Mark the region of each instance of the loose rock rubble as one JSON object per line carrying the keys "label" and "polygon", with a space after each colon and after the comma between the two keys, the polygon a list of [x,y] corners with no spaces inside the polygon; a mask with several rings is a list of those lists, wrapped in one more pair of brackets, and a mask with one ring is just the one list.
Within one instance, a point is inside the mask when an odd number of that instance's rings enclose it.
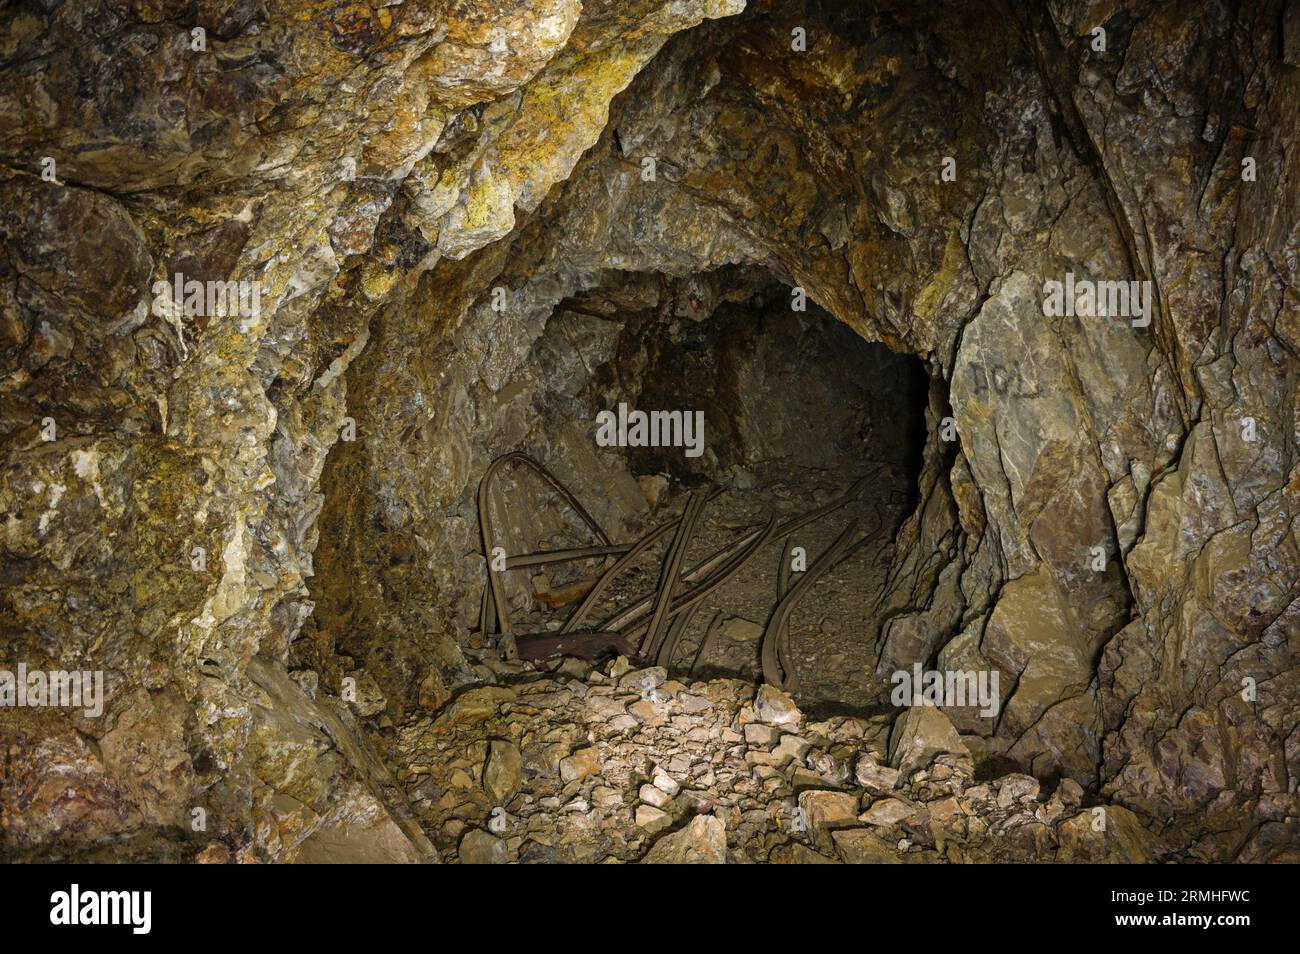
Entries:
{"label": "loose rock rubble", "polygon": [[592,863],[896,863],[1086,861],[1141,862],[1159,860],[1166,852],[1127,809],[1113,805],[1085,806],[1081,787],[1067,779],[1048,794],[1038,780],[1020,773],[977,782],[971,755],[945,714],[934,708],[911,708],[892,724],[890,715],[809,720],[784,692],[731,679],[686,684],[669,678],[662,668],[635,669],[622,657],[579,678],[570,663],[565,673],[511,685],[471,687],[436,716],[421,716],[398,729],[397,756],[411,767],[400,776],[416,812],[446,860],[464,863],[555,862]]}

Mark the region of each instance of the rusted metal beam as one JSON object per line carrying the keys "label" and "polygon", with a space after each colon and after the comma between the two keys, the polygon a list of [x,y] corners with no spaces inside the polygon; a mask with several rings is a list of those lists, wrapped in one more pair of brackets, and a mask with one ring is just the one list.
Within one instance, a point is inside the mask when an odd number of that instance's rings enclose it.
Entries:
{"label": "rusted metal beam", "polygon": [[[778,576],[778,603],[765,629],[761,644],[760,657],[765,681],[789,691],[795,688],[789,656],[788,627],[792,612],[814,582],[831,569],[845,561],[869,542],[877,538],[885,524],[878,505],[873,508],[876,526],[849,544],[850,531],[858,524],[855,519],[846,529],[793,586],[781,583]],[[785,545],[788,554],[789,539]],[[788,558],[784,564],[788,568]]]}
{"label": "rusted metal beam", "polygon": [[[650,659],[656,656],[663,633],[666,612],[671,602],[674,590],[678,585],[681,566],[704,507],[705,495],[697,491],[690,494],[684,511],[682,520],[662,564],[658,590],[648,632],[642,644],[643,654]],[[615,627],[601,627],[611,629]]]}
{"label": "rusted metal beam", "polygon": [[[790,534],[846,505],[859,495],[870,475],[865,475],[854,482],[844,494],[815,509],[796,516],[775,528],[775,535]],[[755,530],[738,540],[722,548],[683,574],[683,582],[696,583],[743,549],[766,531]],[[621,630],[650,612],[656,593],[640,595],[631,606],[605,621],[601,628]]]}
{"label": "rusted metal beam", "polygon": [[592,589],[562,627],[561,633],[573,632],[609,586],[623,572],[647,549],[658,539],[680,523],[679,518],[654,528],[637,541],[620,559],[603,574]]}
{"label": "rusted metal beam", "polygon": [[505,558],[505,570],[516,570],[540,565],[622,555],[632,548],[632,544],[610,544],[612,545],[562,549],[550,551],[540,551]]}
{"label": "rusted metal beam", "polygon": [[787,627],[790,615],[797,604],[817,579],[827,571],[849,547],[859,522],[853,518],[835,540],[804,572],[800,579],[793,584],[778,603],[765,628],[760,649],[760,660],[764,681],[778,688],[790,688],[792,674],[786,656]]}
{"label": "rusted metal beam", "polygon": [[673,655],[682,637],[702,603],[696,603],[673,617],[663,644],[654,658],[654,663],[667,669],[671,669]]}
{"label": "rusted metal beam", "polygon": [[[775,514],[769,517],[768,525],[743,549],[733,555],[710,575],[704,578],[699,585],[684,592],[677,602],[671,605],[668,614],[671,618],[697,604],[721,586],[747,564],[770,539],[776,528]],[[619,614],[602,624],[602,629],[617,629],[622,632],[634,632],[646,624],[645,620],[625,622],[626,613]],[[611,624],[619,620],[618,628]]]}
{"label": "rusted metal beam", "polygon": [[[876,507],[877,528],[851,543],[858,521],[853,519],[825,552],[792,584],[790,562],[793,533],[855,500],[881,464],[853,482],[843,494],[820,506],[778,524],[774,513],[763,528],[754,530],[718,550],[683,573],[681,567],[705,504],[723,491],[692,493],[681,516],[653,528],[633,544],[613,544],[575,496],[539,462],[517,451],[494,460],[481,481],[478,494],[480,528],[488,572],[481,605],[481,629],[489,634],[494,613],[504,637],[511,631],[500,573],[491,564],[493,533],[490,508],[493,479],[505,464],[519,462],[538,473],[567,503],[600,541],[598,546],[578,547],[506,557],[506,570],[566,561],[619,556],[593,584],[559,633],[520,636],[515,640],[520,658],[538,660],[565,653],[592,659],[614,651],[634,657],[640,647],[646,658],[668,667],[692,618],[705,599],[744,568],[775,535],[784,535],[777,575],[777,604],[766,626],[760,649],[764,679],[780,687],[791,688],[794,678],[787,654],[789,620],[796,605],[822,575],[874,538],[885,522]],[[640,596],[590,632],[576,630],[618,576],[658,540],[672,530],[677,530],[662,563],[659,582],[654,592]],[[697,649],[689,671],[694,672],[716,635],[722,614],[716,613]],[[586,581],[564,588],[563,600],[577,599]],[[632,636],[644,627],[647,631],[639,648]]]}
{"label": "rusted metal beam", "polygon": [[[565,633],[574,631],[617,577],[629,568],[640,555],[661,537],[680,524],[682,517],[678,517],[657,526],[645,534],[612,566],[605,572],[584,600],[565,623],[560,632]],[[722,492],[719,488],[710,493],[708,500],[712,500]]]}
{"label": "rusted metal beam", "polygon": [[791,570],[790,561],[792,537],[788,535],[783,542],[782,549],[777,575],[777,600],[780,601],[788,590]]}
{"label": "rusted metal beam", "polygon": [[483,600],[480,627],[484,633],[492,632],[490,615],[494,614],[498,624],[496,631],[506,635],[511,632],[511,626],[502,583],[498,571],[493,567],[492,554],[494,536],[490,510],[492,484],[499,471],[508,463],[522,463],[543,478],[562,498],[594,534],[603,546],[612,546],[611,540],[572,493],[544,465],[522,452],[511,452],[493,461],[486,471],[478,489],[477,504],[481,535],[491,597]]}
{"label": "rusted metal beam", "polygon": [[637,649],[632,640],[620,634],[600,631],[590,631],[570,634],[549,633],[515,636],[518,658],[533,661],[540,661],[562,655],[576,656],[592,662],[608,655],[618,654],[634,657]]}

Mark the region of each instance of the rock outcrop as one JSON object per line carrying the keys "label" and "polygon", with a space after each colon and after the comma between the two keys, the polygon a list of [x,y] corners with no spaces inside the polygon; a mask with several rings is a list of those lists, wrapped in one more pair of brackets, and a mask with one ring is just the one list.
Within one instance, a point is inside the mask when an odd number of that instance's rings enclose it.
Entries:
{"label": "rock outcrop", "polygon": [[[889,759],[888,721],[790,732],[833,760],[846,791],[903,769],[906,792],[862,802],[863,822],[841,827],[842,798],[802,810],[825,823],[808,841],[725,824],[725,849],[765,860],[980,860],[979,827],[1013,829],[1014,854],[1075,861],[1293,858],[1300,835],[1300,411],[1300,149],[1300,3],[1062,2],[1025,6],[887,1],[871,5],[759,0],[160,4],[58,1],[14,6],[0,30],[0,668],[103,672],[104,713],[0,706],[0,854],[20,859],[311,860],[555,860],[557,846],[488,830],[489,820],[411,792],[415,727],[470,733],[479,746],[465,776],[504,802],[569,759],[569,791],[545,822],[643,806],[661,855],[691,860],[720,854],[715,810],[688,822],[625,786],[600,796],[600,750],[577,750],[585,697],[551,675],[483,666],[477,651],[483,560],[473,501],[489,461],[523,448],[597,492],[608,526],[634,530],[652,505],[628,460],[594,453],[588,414],[637,374],[639,328],[737,319],[738,304],[782,302],[791,287],[856,335],[916,359],[929,375],[915,508],[897,531],[873,632],[878,681],[915,664],[1000,673],[999,713],[912,711],[902,761]],[[796,796],[801,784],[742,737],[710,751],[765,791],[741,815]],[[677,713],[611,735],[655,745],[709,717],[729,733],[741,687],[709,682],[714,717]],[[871,729],[879,764],[849,765],[836,750]],[[931,716],[950,720],[971,760],[926,737]],[[543,521],[514,529],[533,543],[563,529]],[[735,402],[736,448],[758,443]],[[444,815],[483,836],[450,837]],[[1087,806],[1106,807],[1102,843]]]}

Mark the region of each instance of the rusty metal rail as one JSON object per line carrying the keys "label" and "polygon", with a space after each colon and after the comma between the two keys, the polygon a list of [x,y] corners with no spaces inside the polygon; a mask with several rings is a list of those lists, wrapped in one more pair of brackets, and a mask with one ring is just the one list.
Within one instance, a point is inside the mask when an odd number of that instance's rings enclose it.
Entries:
{"label": "rusty metal rail", "polygon": [[857,521],[853,520],[825,552],[803,572],[803,576],[792,587],[789,583],[789,539],[785,543],[782,568],[778,572],[778,603],[765,629],[760,646],[760,660],[764,681],[779,688],[791,691],[796,687],[789,651],[788,625],[794,609],[816,581],[828,571],[846,560],[867,543],[875,539],[884,526],[884,520],[878,504],[875,508],[876,526],[853,543],[847,543],[856,528]]}
{"label": "rusty metal rail", "polygon": [[[774,534],[778,536],[788,535],[845,506],[859,495],[871,475],[866,475],[856,480],[844,494],[815,509],[794,517],[774,528]],[[697,582],[762,535],[764,530],[754,530],[743,538],[722,548],[682,575],[685,582]],[[620,629],[635,621],[650,610],[655,593],[638,596],[631,606],[605,621],[601,628]]]}
{"label": "rusty metal rail", "polygon": [[[635,560],[659,538],[679,525],[683,517],[678,517],[661,524],[642,536],[620,559],[603,574],[569,618],[561,629],[561,633],[573,632],[616,578],[633,564]],[[722,490],[716,489],[709,495],[709,500],[714,499]]]}
{"label": "rusty metal rail", "polygon": [[[774,514],[764,529],[755,537],[739,552],[726,551],[730,558],[718,566],[711,575],[704,577],[700,585],[683,593],[681,599],[668,610],[669,616],[675,616],[697,604],[722,585],[753,559],[756,554],[771,537],[776,529]],[[603,624],[605,628],[613,628],[616,622],[620,631],[635,631],[645,624],[644,620],[623,621],[624,614],[620,614]]]}
{"label": "rusty metal rail", "polygon": [[681,566],[690,542],[703,511],[705,495],[697,491],[690,494],[681,522],[662,564],[659,588],[655,598],[654,610],[647,633],[641,645],[642,655],[651,659],[657,655],[664,632],[665,615],[671,602],[674,590],[678,585]]}
{"label": "rusty metal rail", "polygon": [[[516,451],[493,461],[479,485],[477,505],[488,578],[483,592],[480,627],[486,635],[499,634],[523,659],[540,660],[563,654],[593,659],[614,651],[669,667],[683,636],[705,599],[746,567],[773,538],[782,537],[776,587],[777,601],[759,646],[763,678],[777,687],[791,688],[795,682],[788,651],[788,625],[795,607],[823,575],[877,536],[885,521],[876,506],[877,527],[854,541],[858,520],[851,520],[834,541],[792,584],[790,558],[793,533],[857,500],[868,481],[886,465],[877,464],[831,501],[779,523],[772,513],[764,526],[750,531],[683,572],[688,549],[707,503],[723,491],[692,492],[682,515],[652,528],[631,544],[614,544],[569,489],[540,462]],[[494,530],[490,514],[494,479],[510,463],[522,464],[535,472],[557,493],[594,535],[599,544],[505,557],[505,571],[569,561],[614,558],[557,632],[513,636],[500,570],[493,565]],[[642,594],[592,629],[578,629],[613,583],[656,543],[672,531],[673,537],[662,559],[658,583],[652,592]],[[721,627],[720,611],[711,620],[688,669],[695,672]]]}
{"label": "rusty metal rail", "polygon": [[788,657],[787,647],[789,618],[799,601],[819,578],[825,574],[847,547],[859,523],[855,519],[850,521],[828,549],[821,554],[786,591],[779,601],[766,626],[760,645],[760,662],[765,682],[780,688],[787,688],[792,672]]}
{"label": "rusty metal rail", "polygon": [[499,472],[507,463],[519,463],[528,467],[544,479],[565,501],[591,530],[605,548],[611,546],[611,539],[571,492],[544,465],[522,452],[511,452],[497,459],[489,467],[481,481],[477,497],[477,506],[487,571],[489,596],[485,590],[480,625],[484,632],[490,632],[492,614],[499,624],[496,631],[502,634],[510,634],[511,626],[502,583],[498,572],[493,565],[494,537],[490,511],[492,483]]}

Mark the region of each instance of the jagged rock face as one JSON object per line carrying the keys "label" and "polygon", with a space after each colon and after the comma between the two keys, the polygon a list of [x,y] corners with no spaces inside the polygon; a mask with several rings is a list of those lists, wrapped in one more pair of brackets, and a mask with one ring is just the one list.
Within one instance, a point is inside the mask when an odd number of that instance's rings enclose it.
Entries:
{"label": "jagged rock face", "polygon": [[[562,391],[575,370],[547,343],[558,331],[617,356],[616,329],[578,314],[710,322],[772,280],[792,286],[859,335],[923,360],[931,376],[918,508],[899,532],[878,638],[881,674],[918,662],[1003,673],[1000,718],[952,714],[977,759],[1004,759],[1039,778],[1063,775],[1140,817],[1181,817],[1200,857],[1263,857],[1295,838],[1300,749],[1297,349],[1300,343],[1296,106],[1300,99],[1300,6],[1058,2],[1010,18],[980,4],[733,2],[412,2],[392,4],[139,4],[15,4],[0,29],[2,468],[0,472],[0,665],[105,670],[104,716],[1,708],[3,849],[30,857],[118,855],[257,859],[418,858],[435,854],[376,751],[390,722],[479,678],[462,654],[475,620],[482,567],[472,494],[489,460],[521,446],[574,470],[611,500],[606,518],[623,525],[645,506],[626,467],[595,462],[582,424],[534,406],[539,387]],[[1078,279],[1150,282],[1142,319],[1045,312],[1045,282]],[[184,306],[169,284],[178,271],[188,280],[261,282],[254,314]],[[355,704],[337,697],[349,675],[363,692]],[[40,781],[56,765],[69,781],[57,791]]]}

